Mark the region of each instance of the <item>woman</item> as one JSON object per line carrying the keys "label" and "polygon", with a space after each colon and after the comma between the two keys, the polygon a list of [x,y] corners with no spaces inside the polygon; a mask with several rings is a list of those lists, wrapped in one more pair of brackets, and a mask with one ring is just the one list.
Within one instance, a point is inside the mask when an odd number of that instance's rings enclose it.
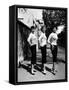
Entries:
{"label": "woman", "polygon": [[54,27],[53,32],[49,35],[48,42],[48,44],[49,42],[51,46],[51,50],[53,57],[53,65],[52,70],[54,74],[55,72],[53,71],[56,71],[55,66],[55,62],[57,62],[57,43],[58,37],[56,32],[57,28],[58,27]]}
{"label": "woman", "polygon": [[46,49],[47,39],[45,33],[40,30],[39,31],[39,42],[42,55],[42,73],[46,74]]}
{"label": "woman", "polygon": [[36,63],[36,50],[37,38],[35,34],[35,29],[33,25],[31,28],[32,32],[30,34],[28,38],[28,42],[29,42],[32,55],[31,58],[31,72],[34,76],[34,66]]}

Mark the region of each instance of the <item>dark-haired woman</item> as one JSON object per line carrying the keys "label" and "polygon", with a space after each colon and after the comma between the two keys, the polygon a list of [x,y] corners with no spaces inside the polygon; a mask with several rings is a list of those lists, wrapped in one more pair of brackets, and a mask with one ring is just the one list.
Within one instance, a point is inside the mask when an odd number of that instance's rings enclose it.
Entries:
{"label": "dark-haired woman", "polygon": [[29,42],[32,55],[31,58],[31,72],[34,76],[34,66],[36,63],[36,50],[37,38],[35,34],[35,29],[33,25],[31,28],[31,32],[28,38],[28,42]]}
{"label": "dark-haired woman", "polygon": [[53,58],[53,65],[52,70],[54,74],[56,70],[55,67],[55,62],[57,62],[57,42],[58,38],[57,33],[56,34],[57,29],[58,28],[54,27],[53,32],[49,35],[48,42],[48,44],[49,42],[51,46],[51,50]]}

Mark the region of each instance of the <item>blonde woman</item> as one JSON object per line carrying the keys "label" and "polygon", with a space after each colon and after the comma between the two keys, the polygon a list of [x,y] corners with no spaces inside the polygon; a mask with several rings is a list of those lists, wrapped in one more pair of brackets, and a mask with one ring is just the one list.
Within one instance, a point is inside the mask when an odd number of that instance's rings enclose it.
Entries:
{"label": "blonde woman", "polygon": [[42,73],[46,74],[46,49],[47,39],[45,33],[40,30],[39,31],[39,42],[41,51],[42,57]]}

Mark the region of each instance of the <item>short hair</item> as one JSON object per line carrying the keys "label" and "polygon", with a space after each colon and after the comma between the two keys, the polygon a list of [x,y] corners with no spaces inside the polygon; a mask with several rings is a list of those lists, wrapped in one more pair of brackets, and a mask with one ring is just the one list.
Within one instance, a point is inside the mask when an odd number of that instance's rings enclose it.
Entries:
{"label": "short hair", "polygon": [[57,30],[57,26],[53,27],[53,29],[56,28]]}
{"label": "short hair", "polygon": [[34,26],[31,26],[31,30],[34,29]]}
{"label": "short hair", "polygon": [[46,26],[43,26],[42,25],[41,30],[43,33],[43,28],[45,27],[46,29]]}

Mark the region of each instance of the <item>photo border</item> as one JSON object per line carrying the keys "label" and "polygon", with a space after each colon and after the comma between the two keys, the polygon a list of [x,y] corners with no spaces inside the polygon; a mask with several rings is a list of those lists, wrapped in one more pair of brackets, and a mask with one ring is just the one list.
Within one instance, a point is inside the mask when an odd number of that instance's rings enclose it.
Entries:
{"label": "photo border", "polygon": [[16,49],[15,54],[16,52],[15,61],[15,65],[16,71],[15,69],[15,74],[16,82],[15,80],[16,85],[20,85],[23,84],[21,85],[26,84],[34,84],[47,83],[52,83],[63,82],[67,82],[68,81],[67,74],[67,70],[68,72],[67,67],[68,66],[67,63],[68,65],[67,61],[68,63],[67,56],[67,46],[68,48],[67,43],[68,40],[67,35],[67,20],[66,21],[66,31],[65,35],[66,33],[66,38],[65,51],[65,61],[66,59],[65,68],[65,79],[53,80],[48,80],[38,81],[34,81],[22,82],[18,82],[18,71],[17,62],[18,64],[17,59],[18,61],[17,52],[18,54],[17,47],[18,34],[17,31],[17,26],[18,12],[18,8],[23,8],[36,9],[45,9],[56,10],[60,9],[58,10],[65,10],[66,14],[66,20],[67,18],[68,20],[67,15],[67,8],[59,7],[49,7],[45,6],[47,7],[43,6],[37,6],[23,5],[14,5],[15,7],[15,14],[16,12],[15,16],[16,14],[15,24],[16,22],[15,27],[15,32],[16,36],[15,34],[16,38],[15,37],[16,41],[16,45],[15,43],[16,48],[14,49]]}

